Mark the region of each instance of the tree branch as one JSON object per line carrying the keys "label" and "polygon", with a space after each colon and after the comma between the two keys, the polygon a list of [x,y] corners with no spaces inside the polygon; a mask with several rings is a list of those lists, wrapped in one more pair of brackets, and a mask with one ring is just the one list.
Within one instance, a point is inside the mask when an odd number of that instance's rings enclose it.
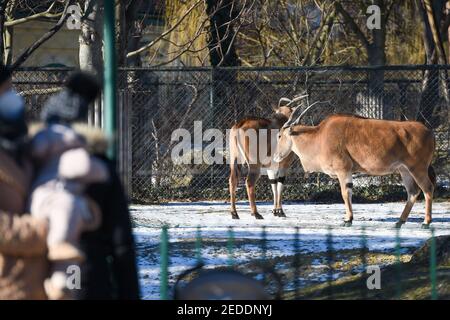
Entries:
{"label": "tree branch", "polygon": [[7,27],[10,27],[25,23],[40,18],[56,18],[60,16],[61,16],[62,12],[53,14],[51,12],[52,9],[55,4],[55,2],[53,2],[47,10],[30,16],[18,19],[7,21],[3,24]]}
{"label": "tree branch", "polygon": [[442,65],[446,63],[445,51],[442,44],[439,27],[438,26],[434,16],[434,12],[432,4],[430,0],[424,0],[423,3],[424,1],[425,8],[432,34],[433,42],[434,40],[435,49],[437,52],[439,61]]}
{"label": "tree branch", "polygon": [[4,65],[4,41],[3,37],[5,29],[5,23],[6,15],[5,13],[9,0],[1,0],[0,3],[0,61],[0,65]]}
{"label": "tree branch", "polygon": [[23,52],[21,54],[13,64],[12,63],[11,69],[14,70],[16,69],[31,56],[32,53],[59,31],[65,22],[68,16],[67,15],[68,7],[72,4],[74,0],[67,0],[60,19],[52,28],[39,39],[35,42]]}
{"label": "tree branch", "polygon": [[340,13],[349,26],[359,39],[362,43],[368,52],[370,44],[368,40],[364,34],[350,15],[342,6],[339,2],[335,2],[335,6],[336,10]]}
{"label": "tree branch", "polygon": [[204,1],[205,0],[197,0],[184,14],[175,24],[153,40],[144,46],[134,51],[127,53],[126,57],[129,58],[141,53],[142,52],[152,47],[153,46],[164,37],[178,27],[184,20],[198,5]]}

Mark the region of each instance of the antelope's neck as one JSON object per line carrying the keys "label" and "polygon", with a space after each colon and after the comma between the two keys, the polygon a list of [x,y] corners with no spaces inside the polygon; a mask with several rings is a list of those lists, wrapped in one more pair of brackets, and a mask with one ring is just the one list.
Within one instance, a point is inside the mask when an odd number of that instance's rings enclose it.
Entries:
{"label": "antelope's neck", "polygon": [[292,135],[293,150],[299,157],[306,172],[307,171],[314,171],[318,169],[316,165],[317,156],[320,154],[320,142],[317,134],[317,127],[302,127],[294,129],[295,135]]}

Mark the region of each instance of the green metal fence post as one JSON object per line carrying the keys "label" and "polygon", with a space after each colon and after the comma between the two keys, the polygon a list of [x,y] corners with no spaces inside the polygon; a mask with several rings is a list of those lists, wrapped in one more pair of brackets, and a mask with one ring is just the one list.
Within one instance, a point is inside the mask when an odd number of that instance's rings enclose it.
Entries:
{"label": "green metal fence post", "polygon": [[267,245],[266,240],[267,242],[267,236],[266,227],[264,226],[262,226],[261,235],[262,242],[261,249],[262,249],[261,256],[264,262],[266,260],[267,250]]}
{"label": "green metal fence post", "polygon": [[402,293],[402,274],[401,270],[402,266],[401,259],[401,246],[400,229],[399,227],[396,231],[396,244],[395,248],[396,256],[396,274],[397,278],[396,287],[396,298],[400,300]]}
{"label": "green metal fence post", "polygon": [[431,299],[433,300],[437,300],[438,298],[437,285],[436,264],[436,242],[434,229],[435,228],[431,227],[430,254],[430,269],[431,291]]}
{"label": "green metal fence post", "polygon": [[234,264],[233,252],[234,246],[234,236],[233,227],[230,226],[228,229],[228,238],[227,242],[228,258],[228,264],[231,268]]}
{"label": "green metal fence post", "polygon": [[105,0],[104,3],[104,93],[104,103],[103,108],[104,130],[109,140],[110,139],[108,151],[108,157],[112,160],[116,160],[116,144],[115,140],[116,128],[116,63],[115,40],[115,1],[111,0]]}
{"label": "green metal fence post", "polygon": [[330,225],[327,229],[326,243],[327,249],[327,259],[328,267],[329,267],[327,280],[328,288],[328,299],[333,299],[333,292],[332,283],[334,274],[333,269],[333,259],[334,261],[333,252],[333,240],[332,229]]}
{"label": "green metal fence post", "polygon": [[362,226],[361,231],[361,264],[363,269],[362,273],[361,282],[361,296],[365,301],[367,298],[367,288],[366,282],[367,276],[366,277],[367,266],[367,261],[366,257],[367,253],[367,240],[364,226]]}
{"label": "green metal fence post", "polygon": [[160,253],[161,261],[160,268],[161,266],[160,275],[160,296],[161,300],[168,300],[168,276],[169,256],[169,252],[168,254],[169,249],[168,226],[163,226],[161,234]]}
{"label": "green metal fence post", "polygon": [[199,226],[197,227],[196,238],[196,257],[197,261],[199,264],[202,263],[201,243],[201,227]]}
{"label": "green metal fence post", "polygon": [[297,301],[300,297],[299,296],[299,279],[300,275],[299,271],[300,265],[300,260],[299,253],[300,255],[299,240],[299,227],[295,227],[294,246],[294,282],[295,298]]}
{"label": "green metal fence post", "polygon": [[[262,242],[261,247],[262,250],[261,255],[262,263],[264,266],[264,267],[266,266],[267,256],[267,238],[266,227],[264,226],[262,226],[261,235]],[[262,280],[263,283],[266,284],[266,276],[265,271],[263,271]]]}

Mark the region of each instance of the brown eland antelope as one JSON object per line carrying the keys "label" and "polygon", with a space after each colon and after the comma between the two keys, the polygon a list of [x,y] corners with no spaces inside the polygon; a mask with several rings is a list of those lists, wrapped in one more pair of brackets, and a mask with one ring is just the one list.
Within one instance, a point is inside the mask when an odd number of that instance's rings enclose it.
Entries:
{"label": "brown eland antelope", "polygon": [[[272,189],[274,200],[274,207],[272,211],[275,216],[281,217],[285,217],[281,202],[283,186],[285,179],[286,171],[293,158],[293,154],[287,156],[279,163],[275,163],[272,158],[273,148],[275,146],[278,131],[289,118],[292,112],[294,103],[303,99],[307,95],[300,95],[292,99],[281,98],[279,102],[278,107],[274,109],[274,113],[270,119],[260,118],[247,118],[240,121],[231,128],[229,136],[230,160],[230,166],[229,189],[230,193],[231,213],[233,219],[239,219],[236,209],[236,197],[235,195],[240,173],[239,164],[245,163],[248,167],[248,171],[246,179],[246,187],[252,215],[257,219],[264,219],[257,211],[255,197],[255,187],[262,170],[266,170]],[[283,102],[289,102],[285,105],[281,105]]]}
{"label": "brown eland antelope", "polygon": [[299,157],[305,172],[322,172],[339,180],[342,195],[346,209],[346,213],[343,226],[351,226],[353,218],[351,198],[352,194],[352,173],[362,173],[372,175],[386,175],[398,171],[401,176],[407,191],[408,197],[404,210],[395,226],[399,228],[405,223],[421,189],[425,196],[426,207],[423,228],[428,228],[432,220],[432,201],[436,178],[434,171],[431,165],[435,143],[434,136],[431,130],[421,123],[414,121],[394,121],[371,119],[353,115],[339,114],[331,115],[316,126],[308,126],[300,124],[301,119],[313,105],[311,105],[302,112],[301,108],[295,109],[278,134],[278,145],[273,159],[280,163],[293,152]]}

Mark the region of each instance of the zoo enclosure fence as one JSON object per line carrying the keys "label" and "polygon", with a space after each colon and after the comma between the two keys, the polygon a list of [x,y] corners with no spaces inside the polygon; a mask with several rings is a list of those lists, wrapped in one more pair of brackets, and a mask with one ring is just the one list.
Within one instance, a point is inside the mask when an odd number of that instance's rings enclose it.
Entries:
{"label": "zoo enclosure fence", "polygon": [[[192,134],[195,121],[201,121],[203,130],[214,127],[224,131],[246,116],[269,117],[281,97],[291,98],[305,91],[309,93],[309,103],[320,101],[325,102],[310,112],[305,121],[309,124],[317,124],[327,116],[337,112],[353,113],[372,118],[404,120],[420,119],[433,129],[436,137],[436,148],[434,164],[440,188],[447,190],[450,181],[449,146],[450,142],[448,73],[450,66],[407,66],[361,67],[334,66],[330,67],[295,68],[146,68],[120,69],[118,75],[118,127],[119,165],[122,178],[133,201],[145,203],[183,200],[228,199],[228,178],[229,170],[227,164],[211,164],[185,165],[174,163],[171,158],[171,149],[177,143],[171,140],[172,132],[178,128],[185,128]],[[46,99],[61,88],[71,69],[49,68],[23,68],[14,73],[14,86],[25,97],[29,107],[29,119],[36,119]],[[321,174],[304,174],[297,159],[288,173],[285,198],[289,200],[320,200],[340,197],[336,182]],[[366,200],[398,200],[392,198],[405,196],[397,176],[375,177],[360,176],[355,179],[354,197]],[[260,199],[272,199],[270,187],[267,183],[259,183],[256,196]],[[200,152],[209,142],[203,142],[201,146],[196,144],[188,157]],[[224,148],[219,151],[221,157],[227,158],[226,142],[222,141]],[[91,123],[102,121],[91,111]],[[245,197],[244,187],[239,189],[237,197]],[[98,102],[94,108],[101,111],[101,106]]]}

